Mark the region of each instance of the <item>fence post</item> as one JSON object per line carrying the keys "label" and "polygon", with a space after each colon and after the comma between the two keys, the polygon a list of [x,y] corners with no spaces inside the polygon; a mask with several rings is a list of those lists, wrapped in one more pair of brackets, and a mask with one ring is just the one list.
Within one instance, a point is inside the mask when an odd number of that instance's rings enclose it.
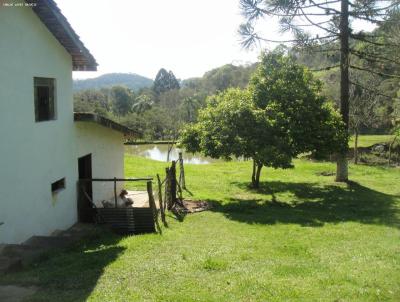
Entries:
{"label": "fence post", "polygon": [[147,183],[147,190],[149,199],[149,203],[151,210],[152,208],[154,222],[155,222],[158,231],[161,235],[161,233],[162,232],[158,221],[158,213],[155,202],[153,194],[152,183],[153,182],[149,181]]}
{"label": "fence post", "polygon": [[179,152],[179,164],[180,168],[179,183],[180,184],[182,189],[186,189],[185,180],[184,168],[182,152]]}
{"label": "fence post", "polygon": [[170,197],[169,186],[170,188],[169,168],[167,168],[169,167],[165,168],[166,176],[165,182],[165,186],[164,191],[165,189],[164,196],[164,212],[166,209],[168,204],[169,206],[170,202]]}
{"label": "fence post", "polygon": [[162,185],[159,174],[157,174],[158,187],[159,205],[161,217],[162,223],[163,221],[164,226],[168,226],[167,225],[165,217],[165,214],[163,202],[162,197]]}
{"label": "fence post", "polygon": [[168,206],[169,211],[177,201],[176,193],[177,189],[176,178],[176,161],[172,161],[172,164],[170,169],[169,170],[170,188],[170,192],[171,196],[170,199],[170,203]]}

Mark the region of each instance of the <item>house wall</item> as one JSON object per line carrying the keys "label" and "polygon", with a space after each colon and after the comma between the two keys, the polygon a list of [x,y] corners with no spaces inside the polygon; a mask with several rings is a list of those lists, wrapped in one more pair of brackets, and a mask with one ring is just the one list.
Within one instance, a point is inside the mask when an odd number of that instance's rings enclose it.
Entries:
{"label": "house wall", "polygon": [[[115,177],[119,178],[123,178],[124,174],[124,147],[123,143],[124,137],[122,133],[116,131],[91,122],[76,122],[75,124],[77,139],[76,143],[77,149],[77,158],[90,154],[92,155],[92,178],[111,178]],[[96,205],[100,206],[102,200],[114,200],[114,187],[113,182],[93,182],[93,200]],[[117,182],[117,192],[118,194],[123,187],[123,182]]]}
{"label": "house wall", "polygon": [[[0,243],[20,243],[35,235],[50,235],[53,231],[67,228],[77,222],[77,200],[78,158],[91,153],[92,157],[93,177],[123,177],[123,134],[93,123],[74,123],[72,85],[72,60],[69,54],[54,37],[36,15],[29,7],[0,7],[0,224]],[[35,122],[34,97],[34,77],[56,78],[56,120],[43,122]],[[108,198],[111,194],[108,189],[99,184],[94,187],[94,197],[99,200]],[[54,195],[51,191],[51,183],[62,178],[66,178],[66,188]]]}
{"label": "house wall", "polygon": [[[71,57],[41,22],[29,7],[2,7],[0,11],[0,160],[0,222],[4,223],[0,228],[0,243],[19,243],[29,238],[32,234],[47,235],[56,229],[62,229],[70,226],[77,220],[76,201],[76,189],[77,167],[75,155],[72,92],[72,68]],[[56,79],[56,121],[35,122],[33,77],[47,77]],[[66,177],[66,188],[53,196],[51,190],[51,182]]]}

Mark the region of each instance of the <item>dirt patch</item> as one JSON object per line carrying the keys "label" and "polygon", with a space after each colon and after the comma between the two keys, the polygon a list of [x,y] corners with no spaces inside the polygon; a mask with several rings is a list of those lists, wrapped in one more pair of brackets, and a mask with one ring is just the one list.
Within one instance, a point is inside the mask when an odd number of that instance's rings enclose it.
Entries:
{"label": "dirt patch", "polygon": [[0,286],[0,301],[14,302],[18,302],[22,301],[28,297],[33,295],[38,289],[38,288],[33,286],[29,287],[24,287],[11,285],[8,285],[4,286]]}
{"label": "dirt patch", "polygon": [[324,172],[320,172],[316,173],[316,175],[321,176],[333,176],[337,173],[328,171],[322,171]]}
{"label": "dirt patch", "polygon": [[200,201],[184,199],[183,202],[184,208],[186,209],[187,213],[194,213],[208,210],[211,208],[211,204],[205,201]]}

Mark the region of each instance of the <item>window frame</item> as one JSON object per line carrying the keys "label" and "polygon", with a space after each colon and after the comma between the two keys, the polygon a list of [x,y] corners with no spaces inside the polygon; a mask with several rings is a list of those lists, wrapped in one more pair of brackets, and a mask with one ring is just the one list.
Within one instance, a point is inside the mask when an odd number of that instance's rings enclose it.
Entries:
{"label": "window frame", "polygon": [[[39,123],[41,122],[52,121],[57,120],[57,92],[56,85],[57,87],[57,82],[55,78],[43,77],[36,77],[36,75],[33,79],[33,86],[34,108],[35,122]],[[37,87],[47,87],[49,92],[48,103],[48,117],[41,117],[40,106],[38,98],[38,91]]]}
{"label": "window frame", "polygon": [[57,180],[51,183],[51,192],[53,195],[57,194],[62,191],[66,189],[66,178],[64,177],[62,178]]}

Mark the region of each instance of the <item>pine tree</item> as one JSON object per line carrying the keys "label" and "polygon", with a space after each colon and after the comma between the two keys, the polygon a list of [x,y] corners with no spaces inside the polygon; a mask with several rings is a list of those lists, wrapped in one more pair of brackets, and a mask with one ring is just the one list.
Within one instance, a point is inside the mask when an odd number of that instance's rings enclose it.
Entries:
{"label": "pine tree", "polygon": [[[243,47],[250,47],[256,42],[260,41],[276,43],[291,43],[296,47],[313,51],[331,52],[339,50],[323,47],[339,42],[340,62],[339,66],[326,66],[321,69],[340,68],[340,112],[347,129],[349,128],[349,113],[350,85],[353,84],[350,79],[349,70],[352,69],[386,77],[399,77],[380,70],[379,66],[370,65],[356,65],[351,62],[351,55],[364,59],[379,61],[388,59],[377,54],[376,48],[383,50],[389,47],[399,47],[398,38],[387,36],[379,32],[367,33],[362,31],[356,32],[351,26],[353,20],[361,20],[379,25],[388,22],[398,23],[400,19],[396,15],[400,6],[400,1],[368,0],[301,0],[240,0],[240,5],[247,22],[239,27],[239,32],[243,38],[242,43]],[[264,16],[279,17],[282,32],[291,32],[294,36],[293,40],[281,41],[271,40],[261,36],[255,32],[255,24],[259,18]],[[347,150],[338,155],[336,181],[348,181],[348,175]],[[360,49],[354,49],[349,45],[352,40],[361,42],[367,46]],[[368,46],[374,47],[374,52],[370,51]],[[310,33],[309,28],[314,29],[314,34]],[[354,84],[360,86],[359,82]]]}
{"label": "pine tree", "polygon": [[178,81],[172,71],[166,72],[168,71],[163,68],[161,68],[157,74],[154,82],[153,89],[155,93],[160,94],[167,91],[175,89],[180,89],[180,86]]}

